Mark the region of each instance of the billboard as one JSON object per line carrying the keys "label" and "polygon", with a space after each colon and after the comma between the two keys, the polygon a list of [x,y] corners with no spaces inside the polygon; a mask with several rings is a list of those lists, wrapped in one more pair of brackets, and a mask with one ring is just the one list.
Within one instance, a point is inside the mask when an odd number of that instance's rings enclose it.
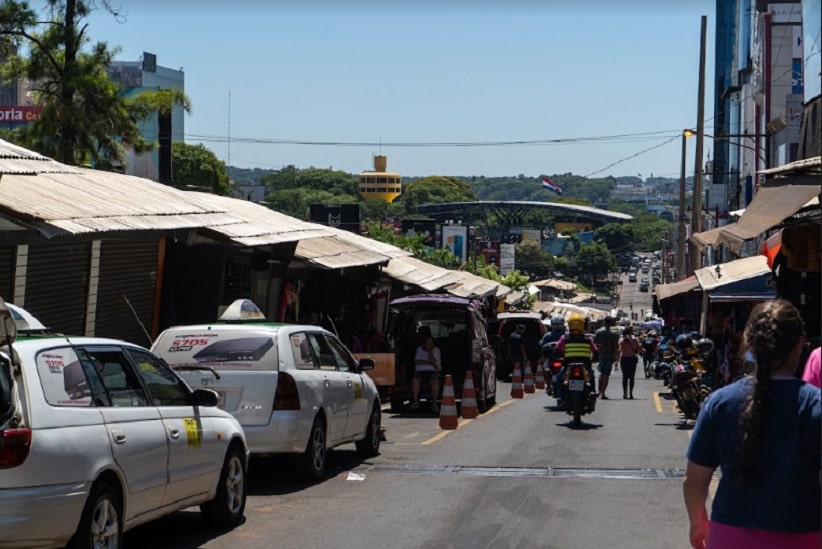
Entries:
{"label": "billboard", "polygon": [[498,241],[493,241],[484,240],[480,241],[477,241],[475,247],[476,256],[484,256],[486,264],[500,266],[500,245],[502,244]]}
{"label": "billboard", "polygon": [[500,249],[500,273],[503,277],[515,269],[515,244],[501,244]]}
{"label": "billboard", "polygon": [[360,235],[360,208],[359,204],[315,204],[310,204],[310,221],[324,225],[350,231]]}
{"label": "billboard", "polygon": [[408,237],[412,237],[418,234],[423,234],[423,245],[430,248],[434,248],[436,245],[436,222],[433,220],[402,220],[401,229],[402,234]]}
{"label": "billboard", "polygon": [[462,262],[467,261],[468,233],[468,226],[458,225],[442,225],[441,229],[442,239],[442,247],[447,248]]}

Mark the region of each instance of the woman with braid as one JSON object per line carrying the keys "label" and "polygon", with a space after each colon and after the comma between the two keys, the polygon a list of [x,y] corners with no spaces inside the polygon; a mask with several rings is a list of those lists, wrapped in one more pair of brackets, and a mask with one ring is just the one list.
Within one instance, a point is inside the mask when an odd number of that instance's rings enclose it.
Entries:
{"label": "woman with braid", "polygon": [[[821,548],[822,544],[822,508],[820,504],[820,456],[822,444],[820,390],[793,376],[803,348],[805,337],[803,323],[798,311],[789,301],[777,299],[758,304],[751,313],[743,335],[743,344],[754,356],[756,363],[755,375],[743,378],[712,393],[704,404],[695,426],[687,453],[688,462],[683,485],[684,498],[690,522],[690,541],[693,548]],[[712,477],[718,466],[722,473],[714,498],[709,522],[706,503]]]}

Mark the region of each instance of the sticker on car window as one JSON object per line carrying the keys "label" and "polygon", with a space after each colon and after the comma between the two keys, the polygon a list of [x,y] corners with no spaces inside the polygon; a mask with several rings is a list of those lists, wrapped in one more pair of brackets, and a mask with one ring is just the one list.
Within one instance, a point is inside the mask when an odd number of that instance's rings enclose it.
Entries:
{"label": "sticker on car window", "polygon": [[201,447],[201,436],[196,419],[194,418],[183,418],[188,444],[188,448],[197,448]]}

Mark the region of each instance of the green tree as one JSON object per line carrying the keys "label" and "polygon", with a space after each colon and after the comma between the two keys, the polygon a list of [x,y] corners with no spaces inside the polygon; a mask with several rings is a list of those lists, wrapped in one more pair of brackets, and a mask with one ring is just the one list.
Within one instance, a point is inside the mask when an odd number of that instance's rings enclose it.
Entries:
{"label": "green tree", "polygon": [[[11,55],[3,67],[2,76],[7,81],[27,80],[32,82],[35,97],[44,110],[37,121],[13,131],[9,136],[13,141],[67,164],[77,165],[89,163],[98,168],[111,169],[125,162],[126,143],[137,152],[148,152],[154,145],[143,138],[136,123],[154,113],[168,113],[176,105],[190,111],[190,102],[181,89],[146,92],[127,98],[122,95],[122,89],[110,80],[107,71],[117,50],[100,41],[87,50],[90,40],[86,33],[87,25],[83,21],[95,7],[93,0],[47,0],[48,21],[42,22],[25,1],[5,0],[0,7],[0,37],[12,41],[23,41],[27,47],[28,56]],[[121,15],[104,0],[104,7],[117,18]]]}
{"label": "green tree", "polygon": [[351,204],[357,202],[356,198],[349,195],[334,194],[328,191],[309,188],[290,188],[269,193],[264,200],[267,206],[274,210],[306,221],[310,219],[310,204],[314,203],[327,204]]}
{"label": "green tree", "polygon": [[597,228],[594,232],[594,236],[596,240],[602,242],[608,249],[612,253],[621,253],[633,251],[635,246],[634,237],[634,229],[632,225],[627,223],[609,223]]}
{"label": "green tree", "polygon": [[576,269],[579,273],[583,273],[594,284],[600,279],[606,276],[611,271],[616,269],[617,265],[613,256],[608,250],[604,244],[596,242],[589,244],[583,244],[575,256]]}
{"label": "green tree", "polygon": [[192,145],[176,142],[172,144],[172,178],[173,186],[180,188],[205,187],[215,194],[226,195],[230,193],[231,189],[226,172],[225,164],[217,158],[214,153],[201,144]]}
{"label": "green tree", "polygon": [[460,267],[460,259],[455,256],[451,251],[446,248],[429,250],[423,245],[424,235],[418,234],[411,237],[400,234],[396,234],[391,226],[377,222],[367,223],[367,237],[387,243],[408,251],[412,253],[413,257],[434,265],[449,269],[455,269]]}
{"label": "green tree", "polygon": [[525,240],[515,246],[516,269],[540,279],[552,276],[554,269],[554,261],[552,255],[544,251],[541,245],[537,242],[533,240]]}
{"label": "green tree", "polygon": [[353,199],[359,199],[358,184],[358,178],[351,174],[337,170],[312,168],[300,170],[291,165],[272,173],[264,175],[260,178],[261,183],[265,185],[269,193],[291,189],[309,189],[317,191],[325,191],[333,195],[347,196]]}
{"label": "green tree", "polygon": [[417,206],[426,204],[475,201],[476,197],[470,185],[462,179],[442,176],[428,176],[408,185],[403,192],[402,200],[406,213],[415,213]]}

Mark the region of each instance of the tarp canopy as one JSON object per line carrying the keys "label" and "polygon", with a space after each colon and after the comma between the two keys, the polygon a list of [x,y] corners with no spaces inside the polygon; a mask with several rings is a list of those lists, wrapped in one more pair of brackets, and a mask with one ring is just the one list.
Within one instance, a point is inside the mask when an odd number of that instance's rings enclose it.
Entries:
{"label": "tarp canopy", "polygon": [[718,227],[703,232],[692,234],[691,241],[699,247],[711,246],[715,246],[721,232],[729,226],[724,224],[724,226]]}
{"label": "tarp canopy", "polygon": [[726,245],[735,252],[739,252],[745,241],[757,237],[766,231],[778,225],[793,215],[818,196],[820,189],[819,185],[779,185],[775,184],[771,186],[762,186],[737,223],[723,227],[718,236],[717,242]]}
{"label": "tarp canopy", "polygon": [[700,285],[695,276],[693,275],[674,283],[666,284],[659,284],[654,287],[654,292],[658,300],[661,301],[680,294],[699,289]]}

